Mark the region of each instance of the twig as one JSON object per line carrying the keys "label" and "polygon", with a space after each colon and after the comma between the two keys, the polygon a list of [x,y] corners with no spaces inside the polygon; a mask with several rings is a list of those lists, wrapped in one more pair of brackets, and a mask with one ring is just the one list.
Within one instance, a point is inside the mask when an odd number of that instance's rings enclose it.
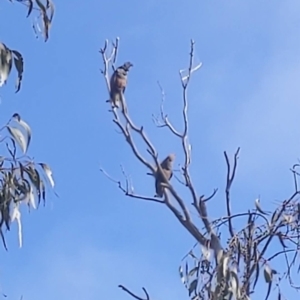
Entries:
{"label": "twig", "polygon": [[163,204],[164,202],[165,201],[156,198],[138,195],[131,191],[134,189],[130,186],[127,178],[125,178],[126,180],[126,188],[123,187],[121,181],[113,178],[102,168],[100,168],[100,171],[111,181],[117,184],[118,188],[127,196],[133,198],[143,200],[155,202]]}
{"label": "twig", "polygon": [[146,298],[142,298],[138,296],[133,293],[128,289],[122,285],[117,286],[122,289],[124,291],[128,293],[129,295],[138,300],[150,300],[150,299],[149,295],[147,291],[144,287],[142,288],[145,294]]}
{"label": "twig", "polygon": [[154,118],[157,127],[166,127],[176,136],[181,140],[182,147],[184,152],[184,166],[182,167],[183,175],[185,179],[185,184],[189,189],[193,198],[194,205],[196,205],[198,198],[194,187],[192,183],[188,168],[191,162],[191,147],[188,141],[188,131],[189,127],[188,120],[188,104],[187,89],[191,78],[191,74],[201,67],[202,63],[193,68],[194,47],[195,41],[191,40],[190,50],[190,54],[188,72],[187,76],[182,76],[182,69],[179,73],[183,91],[183,106],[182,113],[183,117],[184,125],[182,133],[176,130],[169,120],[167,115],[164,112],[163,105],[165,101],[165,94],[163,89],[159,82],[158,83],[161,93],[161,98],[162,98],[160,110],[160,116],[161,120],[159,122],[158,118]]}
{"label": "twig", "polygon": [[299,174],[296,170],[296,168],[300,167],[300,165],[298,164],[294,164],[291,170],[293,174],[294,183],[295,191],[298,191],[298,185],[297,176],[299,176]]}
{"label": "twig", "polygon": [[218,190],[216,187],[215,189],[214,189],[212,194],[206,198],[205,199],[205,195],[201,195],[200,197],[200,201],[206,202],[212,199],[216,194]]}
{"label": "twig", "polygon": [[239,155],[240,148],[238,148],[234,156],[234,160],[233,169],[232,173],[231,170],[229,159],[227,154],[225,151],[224,154],[227,166],[227,176],[225,194],[226,192],[226,202],[227,214],[229,218],[228,221],[229,227],[229,231],[232,238],[234,235],[234,234],[232,222],[230,217],[231,215],[230,195],[230,189],[235,176],[237,165],[238,153]]}

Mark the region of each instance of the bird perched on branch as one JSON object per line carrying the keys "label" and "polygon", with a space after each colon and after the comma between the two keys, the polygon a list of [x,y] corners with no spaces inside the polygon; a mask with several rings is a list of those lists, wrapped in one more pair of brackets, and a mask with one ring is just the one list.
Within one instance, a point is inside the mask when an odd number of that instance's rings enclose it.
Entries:
{"label": "bird perched on branch", "polygon": [[112,102],[113,106],[118,108],[122,98],[122,94],[124,94],[127,83],[127,74],[129,70],[133,65],[131,62],[126,62],[121,66],[116,69],[111,77],[110,82],[110,87],[111,91],[110,92],[110,101]]}
{"label": "bird perched on branch", "polygon": [[[174,154],[170,154],[162,161],[160,165],[165,176],[168,181],[170,180],[173,174],[172,167],[173,161],[175,160],[175,156]],[[162,198],[163,196],[164,187],[162,187],[161,183],[165,182],[165,181],[161,173],[157,170],[155,177],[156,197]]]}

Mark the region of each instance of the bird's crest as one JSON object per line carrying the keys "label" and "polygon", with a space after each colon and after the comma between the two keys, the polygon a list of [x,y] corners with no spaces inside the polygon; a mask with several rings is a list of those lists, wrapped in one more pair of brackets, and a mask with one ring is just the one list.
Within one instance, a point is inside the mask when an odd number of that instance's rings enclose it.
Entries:
{"label": "bird's crest", "polygon": [[118,67],[121,68],[127,72],[127,70],[128,72],[131,66],[132,68],[133,64],[130,62],[125,62],[122,66]]}
{"label": "bird's crest", "polygon": [[174,161],[176,156],[174,156],[176,155],[172,153],[168,155],[167,158],[169,161]]}

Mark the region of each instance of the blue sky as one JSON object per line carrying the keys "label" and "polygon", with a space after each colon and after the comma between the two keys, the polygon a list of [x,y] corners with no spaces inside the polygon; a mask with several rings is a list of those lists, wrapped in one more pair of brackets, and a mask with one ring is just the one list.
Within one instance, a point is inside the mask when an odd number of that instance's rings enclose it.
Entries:
{"label": "blue sky", "polygon": [[[16,223],[7,235],[9,252],[2,251],[0,278],[1,287],[10,299],[17,299],[23,294],[25,299],[131,299],[116,287],[121,283],[138,292],[144,285],[154,299],[188,299],[186,292],[177,273],[180,261],[193,244],[193,240],[163,206],[127,198],[99,172],[100,165],[116,178],[121,178],[120,163],[131,174],[136,190],[145,195],[153,195],[153,183],[142,166],[136,161],[121,136],[117,134],[108,111],[106,86],[99,70],[103,65],[98,51],[105,39],[120,37],[119,63],[129,60],[133,62],[126,98],[135,122],[144,126],[162,158],[172,151],[176,153],[178,163],[182,161],[180,143],[165,130],[155,128],[151,120],[151,114],[159,112],[160,94],[156,81],[160,81],[167,95],[166,109],[176,125],[181,126],[181,92],[178,70],[187,67],[190,38],[196,41],[196,62],[203,62],[203,67],[193,76],[189,93],[190,138],[193,149],[193,165],[191,171],[199,194],[209,194],[215,186],[221,189],[209,206],[213,218],[225,213],[224,192],[225,174],[224,149],[232,156],[237,147],[241,147],[239,166],[233,192],[233,204],[235,213],[252,208],[255,199],[259,194],[264,206],[271,208],[273,200],[280,200],[292,193],[292,178],[288,168],[299,158],[300,64],[300,1],[198,1],[194,0],[136,1],[75,1],[56,1],[56,11],[49,41],[36,40],[24,7],[18,3],[2,2],[0,9],[0,39],[11,48],[19,50],[24,56],[25,70],[22,88],[18,95],[14,94],[14,73],[10,78],[7,85],[1,89],[1,107],[0,123],[4,124],[13,113],[17,112],[31,125],[33,136],[29,152],[38,161],[47,162],[52,168],[59,198],[49,196],[46,207],[29,214],[23,210],[24,247],[19,250]],[[185,193],[182,187],[173,181],[181,193]]]}

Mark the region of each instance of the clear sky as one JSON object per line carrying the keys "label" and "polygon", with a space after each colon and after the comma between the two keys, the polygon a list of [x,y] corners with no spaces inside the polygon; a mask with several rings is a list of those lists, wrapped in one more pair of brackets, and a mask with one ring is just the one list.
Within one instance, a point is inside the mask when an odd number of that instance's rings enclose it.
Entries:
{"label": "clear sky", "polygon": [[[0,262],[0,281],[3,291],[12,299],[17,299],[23,294],[25,300],[52,299],[112,299],[125,300],[131,298],[116,287],[121,283],[138,293],[144,285],[154,299],[188,299],[186,291],[180,281],[178,270],[181,259],[195,242],[167,209],[160,205],[127,198],[99,172],[100,165],[116,178],[122,178],[120,163],[131,175],[136,189],[139,193],[152,196],[154,192],[153,181],[133,156],[121,135],[116,133],[106,101],[108,95],[101,73],[102,61],[98,51],[106,38],[121,37],[119,63],[129,60],[135,64],[131,71],[126,97],[133,119],[144,128],[156,146],[161,158],[174,151],[177,156],[177,163],[182,162],[182,154],[179,141],[170,136],[167,130],[155,129],[150,116],[159,111],[160,93],[156,81],[160,81],[167,95],[166,108],[175,124],[181,125],[181,92],[178,70],[187,67],[190,38],[196,41],[196,62],[203,62],[203,66],[193,77],[189,94],[190,106],[190,138],[193,149],[192,175],[199,194],[209,194],[215,186],[221,189],[209,206],[212,218],[225,213],[224,192],[225,175],[224,149],[232,156],[237,147],[241,147],[237,179],[233,187],[233,211],[238,212],[252,208],[255,199],[259,194],[264,207],[271,208],[273,202],[290,195],[293,191],[292,179],[289,169],[298,159],[300,152],[299,100],[300,92],[300,1],[248,1],[150,0],[74,1],[55,1],[56,9],[49,41],[45,44],[42,39],[36,40],[24,6],[2,0],[0,8],[0,38],[11,48],[19,50],[24,55],[25,69],[21,92],[14,94],[14,72],[5,87],[1,89],[0,124],[4,124],[16,111],[31,125],[33,136],[29,152],[38,161],[47,162],[52,168],[59,198],[49,196],[46,207],[29,214],[23,209],[24,246],[19,250],[16,223],[7,235],[9,252],[2,251]],[[173,180],[174,184],[184,194],[183,188]]]}

